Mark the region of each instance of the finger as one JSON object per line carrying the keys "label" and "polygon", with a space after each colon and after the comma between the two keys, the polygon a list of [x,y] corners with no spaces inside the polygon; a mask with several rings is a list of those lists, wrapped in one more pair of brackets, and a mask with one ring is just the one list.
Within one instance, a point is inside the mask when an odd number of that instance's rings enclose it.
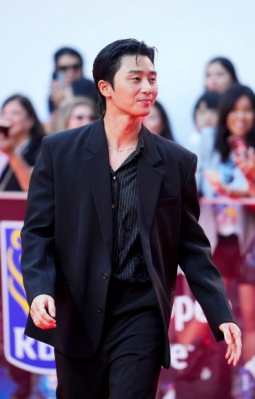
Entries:
{"label": "finger", "polygon": [[224,329],[223,332],[225,341],[229,346],[235,342],[232,339],[232,337],[228,328]]}
{"label": "finger", "polygon": [[239,360],[240,360],[241,356],[242,347],[241,338],[237,338],[235,341],[235,351],[236,355],[234,365],[236,365]]}
{"label": "finger", "polygon": [[241,337],[241,333],[240,329],[236,326],[231,326],[230,331],[231,336],[232,340],[236,346],[237,347],[241,348],[242,346]]}
{"label": "finger", "polygon": [[54,324],[55,323],[56,325],[56,320],[48,313],[46,309],[41,309],[40,312],[40,320],[42,319],[47,322],[50,322]]}
{"label": "finger", "polygon": [[38,318],[34,312],[33,312],[31,308],[30,313],[30,314],[34,324],[37,326],[39,322]]}
{"label": "finger", "polygon": [[38,327],[41,328],[43,325],[44,327],[44,323],[41,321],[41,317],[38,312],[33,312],[31,309],[30,314],[34,324]]}
{"label": "finger", "polygon": [[44,317],[38,316],[40,317],[35,316],[33,320],[34,323],[38,328],[45,329],[55,328],[56,327],[56,323],[54,319],[50,318],[47,321]]}
{"label": "finger", "polygon": [[53,324],[50,322],[40,321],[37,326],[38,328],[46,330],[47,329],[52,329],[56,328],[56,324],[55,323]]}
{"label": "finger", "polygon": [[55,310],[55,303],[53,298],[47,295],[38,295],[40,296],[36,297],[32,303],[31,308],[34,312],[40,311],[42,309],[48,309],[51,316],[54,316]]}
{"label": "finger", "polygon": [[240,359],[241,353],[241,348],[236,345],[229,345],[227,351],[226,355],[226,359],[228,359],[228,364],[229,364],[233,363],[233,367],[234,365],[235,367]]}
{"label": "finger", "polygon": [[55,318],[56,314],[56,310],[54,301],[53,299],[49,299],[48,302],[48,312],[51,317]]}
{"label": "finger", "polygon": [[234,347],[233,354],[231,361],[233,362],[233,366],[236,366],[238,362],[239,358],[237,353],[237,349],[235,345]]}
{"label": "finger", "polygon": [[231,349],[230,347],[230,357],[228,359],[228,364],[230,365],[235,359],[235,350],[234,345],[230,345]]}
{"label": "finger", "polygon": [[226,353],[225,358],[228,360],[231,354],[232,349],[230,344],[229,346],[228,344]]}
{"label": "finger", "polygon": [[38,304],[35,302],[31,307],[30,312],[31,316],[35,317],[38,316],[38,315],[40,311],[40,310],[45,309],[45,308],[44,304],[40,303],[42,304]]}
{"label": "finger", "polygon": [[35,325],[39,328],[44,330],[56,328],[56,325],[52,325],[51,323],[42,322],[38,322],[37,325],[35,322]]}
{"label": "finger", "polygon": [[31,308],[30,313],[33,321],[36,326],[42,329],[54,328],[56,327],[56,323],[55,319],[50,316],[47,312],[44,306],[43,307],[39,307],[38,309]]}

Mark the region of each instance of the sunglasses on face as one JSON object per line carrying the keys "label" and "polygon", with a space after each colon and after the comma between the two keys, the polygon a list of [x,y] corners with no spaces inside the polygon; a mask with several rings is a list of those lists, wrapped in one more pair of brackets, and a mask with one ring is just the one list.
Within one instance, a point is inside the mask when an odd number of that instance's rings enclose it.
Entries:
{"label": "sunglasses on face", "polygon": [[57,71],[60,72],[67,72],[69,70],[77,71],[81,68],[81,64],[72,64],[74,65],[62,66],[57,67]]}

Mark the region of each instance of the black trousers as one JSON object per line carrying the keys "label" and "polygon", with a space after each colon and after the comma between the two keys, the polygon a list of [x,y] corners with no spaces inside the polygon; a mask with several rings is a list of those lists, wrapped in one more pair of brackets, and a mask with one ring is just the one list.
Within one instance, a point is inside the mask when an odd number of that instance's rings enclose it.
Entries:
{"label": "black trousers", "polygon": [[82,359],[70,358],[55,350],[58,381],[57,394],[57,399],[107,399],[110,395],[110,399],[154,399],[156,394],[158,380],[161,367],[164,349],[164,343],[163,322],[158,307],[156,296],[152,287],[151,283],[133,284],[117,281],[110,283],[108,305],[102,341],[96,354],[91,359]]}

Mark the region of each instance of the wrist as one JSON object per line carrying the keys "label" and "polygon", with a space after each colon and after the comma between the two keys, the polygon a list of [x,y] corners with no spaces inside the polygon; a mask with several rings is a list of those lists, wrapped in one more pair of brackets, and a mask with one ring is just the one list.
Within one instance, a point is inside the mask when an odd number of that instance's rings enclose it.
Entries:
{"label": "wrist", "polygon": [[15,152],[13,148],[12,148],[8,151],[9,161],[10,163],[14,162],[21,157],[16,153]]}

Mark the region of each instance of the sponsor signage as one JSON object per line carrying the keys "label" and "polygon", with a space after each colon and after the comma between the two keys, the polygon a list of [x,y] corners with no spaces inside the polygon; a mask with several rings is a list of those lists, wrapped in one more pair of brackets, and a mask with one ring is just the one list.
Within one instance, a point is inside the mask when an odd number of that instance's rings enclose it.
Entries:
{"label": "sponsor signage", "polygon": [[55,364],[53,347],[24,335],[24,330],[29,310],[29,307],[26,298],[20,266],[21,250],[21,244],[20,233],[23,223],[14,221],[4,221],[0,223],[1,245],[2,292],[3,300],[4,349],[4,353],[8,362],[22,369],[35,373],[44,374],[48,374],[55,371]]}

